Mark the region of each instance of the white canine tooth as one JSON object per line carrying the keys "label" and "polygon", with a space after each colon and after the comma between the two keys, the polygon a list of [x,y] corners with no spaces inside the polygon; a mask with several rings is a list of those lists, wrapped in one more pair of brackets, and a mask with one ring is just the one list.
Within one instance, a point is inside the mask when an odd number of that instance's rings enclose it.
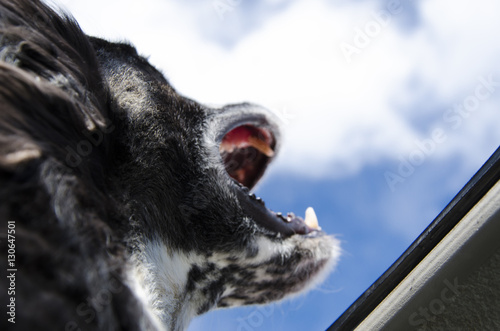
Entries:
{"label": "white canine tooth", "polygon": [[306,210],[305,215],[305,224],[312,229],[321,230],[321,228],[318,223],[317,217],[313,208],[312,207],[308,207]]}

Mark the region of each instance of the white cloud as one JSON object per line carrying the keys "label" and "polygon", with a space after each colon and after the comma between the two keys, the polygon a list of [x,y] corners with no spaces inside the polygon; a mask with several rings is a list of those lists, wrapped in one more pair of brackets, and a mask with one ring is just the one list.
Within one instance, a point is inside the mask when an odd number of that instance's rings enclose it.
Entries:
{"label": "white cloud", "polygon": [[[198,2],[196,6],[178,1],[147,0],[141,1],[65,1],[66,6],[74,13],[86,32],[114,39],[127,39],[133,42],[142,54],[151,55],[151,61],[163,70],[173,84],[182,93],[203,103],[222,103],[251,101],[296,115],[285,128],[287,140],[277,168],[307,174],[340,176],[357,171],[367,164],[408,154],[415,148],[414,139],[424,139],[426,133],[418,130],[405,108],[418,109],[419,103],[430,102],[426,109],[440,117],[442,112],[474,91],[478,77],[494,73],[500,82],[499,46],[495,32],[500,30],[500,22],[495,14],[500,12],[500,3],[494,0],[479,0],[474,3],[437,0],[417,2],[418,27],[412,30],[400,28],[404,12],[390,17],[390,21],[378,31],[373,14],[380,10],[374,2],[358,2],[340,5],[333,5],[321,0],[296,1],[245,31],[233,46],[224,45],[206,37],[206,32],[232,28],[234,22],[248,14],[243,0],[221,21],[209,0]],[[431,157],[444,157],[459,153],[466,161],[477,154],[484,158],[484,150],[500,142],[500,131],[491,123],[498,123],[500,116],[498,110],[499,98],[492,97],[482,103],[481,108],[457,130],[451,130],[441,119],[433,124],[446,130],[451,138]],[[342,42],[354,45],[357,28],[373,34],[368,45],[352,56],[352,62],[348,64],[340,48]],[[433,100],[423,99],[428,93]]]}

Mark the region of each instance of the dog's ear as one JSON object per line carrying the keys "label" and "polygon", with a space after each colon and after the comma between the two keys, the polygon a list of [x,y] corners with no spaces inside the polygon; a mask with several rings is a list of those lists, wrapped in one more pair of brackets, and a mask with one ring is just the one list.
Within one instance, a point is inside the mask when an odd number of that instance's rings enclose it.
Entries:
{"label": "dog's ear", "polygon": [[112,129],[107,111],[107,90],[101,79],[93,48],[88,39],[75,22],[69,16],[58,16],[49,8],[36,1],[19,0],[15,2],[2,1],[2,58],[6,60],[0,66],[0,96],[2,100],[2,110],[0,117],[3,133],[1,144],[2,157],[0,161],[4,167],[10,168],[45,154],[57,159],[62,165],[88,175],[103,172],[94,167],[102,162],[109,146],[109,140],[106,136]]}
{"label": "dog's ear", "polygon": [[10,65],[0,64],[0,98],[2,105],[2,112],[0,112],[0,127],[2,131],[2,137],[0,144],[1,157],[0,164],[6,168],[12,168],[22,164],[27,161],[46,155],[57,159],[61,164],[71,168],[83,169],[85,164],[97,163],[96,158],[102,158],[104,150],[107,146],[105,135],[111,128],[98,111],[90,112],[89,107],[50,83],[38,79],[34,76]]}

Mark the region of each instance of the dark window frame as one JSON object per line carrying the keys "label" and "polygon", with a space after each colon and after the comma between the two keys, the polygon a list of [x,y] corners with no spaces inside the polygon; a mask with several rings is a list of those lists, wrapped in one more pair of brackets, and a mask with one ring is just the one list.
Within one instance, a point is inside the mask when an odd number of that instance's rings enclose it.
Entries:
{"label": "dark window frame", "polygon": [[395,262],[328,328],[328,331],[341,330],[354,330],[383,300],[425,257],[483,197],[500,179],[500,148],[498,148],[488,160],[444,209]]}

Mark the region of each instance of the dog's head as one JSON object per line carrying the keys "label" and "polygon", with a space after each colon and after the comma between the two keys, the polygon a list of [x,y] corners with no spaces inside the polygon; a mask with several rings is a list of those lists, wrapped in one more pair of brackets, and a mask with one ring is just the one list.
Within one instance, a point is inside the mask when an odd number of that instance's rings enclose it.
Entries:
{"label": "dog's head", "polygon": [[[60,17],[39,2],[20,0],[16,3],[0,0],[3,15],[0,74],[6,83],[0,84],[4,110],[1,115],[0,165],[5,176],[3,195],[9,216],[37,235],[43,230],[45,240],[53,242],[67,238],[79,248],[66,253],[78,268],[100,268],[89,277],[65,277],[66,288],[86,285],[89,293],[98,292],[94,283],[102,280],[106,272],[119,276],[152,313],[149,317],[160,320],[171,329],[180,329],[186,326],[190,318],[214,308],[266,303],[298,293],[320,281],[340,256],[338,241],[320,230],[313,209],[308,209],[304,219],[293,214],[275,212],[251,192],[278,151],[280,143],[279,120],[270,112],[256,105],[241,104],[212,109],[179,95],[162,75],[130,46],[86,37],[72,21]],[[44,197],[28,202],[45,212],[43,223],[30,210],[17,212],[19,194],[11,194],[7,189],[17,190],[21,182],[33,177],[31,191]],[[51,258],[51,270],[57,273],[58,261],[48,249],[43,258]],[[38,242],[25,256],[40,251]],[[41,278],[35,267],[29,277]],[[80,299],[68,298],[77,306]],[[92,249],[86,250],[86,243],[92,243]],[[87,254],[80,259],[80,252]]]}
{"label": "dog's head", "polygon": [[[179,287],[173,295],[197,315],[214,307],[223,307],[270,302],[301,291],[317,281],[328,271],[339,255],[339,248],[336,240],[322,232],[311,209],[306,212],[305,220],[291,213],[285,214],[273,211],[251,191],[277,153],[280,142],[278,119],[265,109],[251,104],[231,105],[216,109],[203,106],[176,93],[164,78],[129,46],[112,44],[96,39],[93,42],[111,93],[111,113],[115,114],[116,136],[113,159],[116,170],[114,182],[119,188],[116,192],[127,206],[136,233],[142,233],[137,244],[141,249],[141,266],[148,265],[155,278],[149,285],[152,292],[161,292],[162,281],[173,282]],[[159,300],[153,303],[161,314],[163,303]],[[158,300],[161,294],[152,293]]]}

